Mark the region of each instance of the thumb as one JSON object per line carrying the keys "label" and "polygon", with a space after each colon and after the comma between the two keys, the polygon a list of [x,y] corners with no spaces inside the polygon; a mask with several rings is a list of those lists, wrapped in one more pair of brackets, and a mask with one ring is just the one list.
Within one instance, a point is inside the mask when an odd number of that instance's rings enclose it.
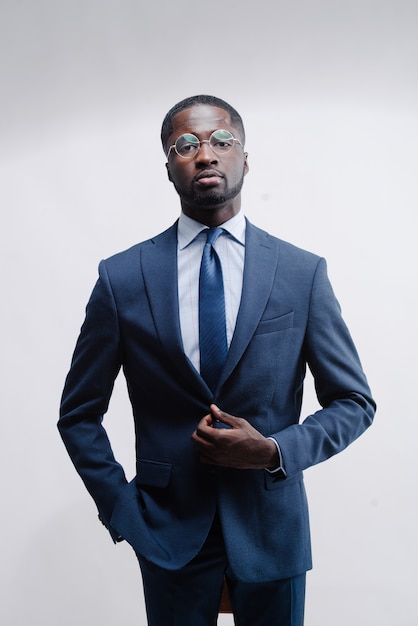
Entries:
{"label": "thumb", "polygon": [[209,407],[214,421],[213,424],[216,428],[216,422],[220,422],[232,427],[234,424],[235,426],[234,420],[235,418],[227,413],[222,411],[217,405],[213,404]]}

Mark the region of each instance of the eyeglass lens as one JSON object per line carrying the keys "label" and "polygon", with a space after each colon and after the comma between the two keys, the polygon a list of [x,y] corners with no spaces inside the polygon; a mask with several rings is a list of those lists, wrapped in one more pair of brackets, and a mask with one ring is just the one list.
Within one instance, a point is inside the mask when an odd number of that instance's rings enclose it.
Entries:
{"label": "eyeglass lens", "polygon": [[179,156],[187,158],[192,157],[199,151],[201,143],[209,143],[213,151],[218,154],[224,154],[228,152],[233,148],[234,142],[234,136],[228,131],[220,129],[213,132],[209,140],[200,141],[194,134],[186,133],[178,137],[174,145],[176,151]]}

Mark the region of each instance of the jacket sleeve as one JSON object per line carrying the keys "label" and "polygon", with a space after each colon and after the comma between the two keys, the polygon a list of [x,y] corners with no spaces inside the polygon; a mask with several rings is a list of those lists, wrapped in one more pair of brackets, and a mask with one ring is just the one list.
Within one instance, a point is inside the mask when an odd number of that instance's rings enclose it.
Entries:
{"label": "jacket sleeve", "polygon": [[373,399],[355,347],[346,325],[342,318],[340,309],[327,275],[325,259],[320,259],[314,277],[304,347],[306,361],[313,375],[317,397],[322,408],[299,424],[292,425],[273,435],[281,449],[287,478],[340,452],[364,432],[372,422],[376,406]]}
{"label": "jacket sleeve", "polygon": [[104,413],[107,411],[115,380],[122,364],[122,353],[117,311],[104,261],[99,265],[99,277],[86,308],[86,316],[76,346],[62,396],[58,428],[68,452],[87,489],[97,504],[100,519],[109,530],[114,540],[118,538],[109,526],[109,523],[116,499],[127,482],[123,469],[115,458],[106,432],[102,424]]}

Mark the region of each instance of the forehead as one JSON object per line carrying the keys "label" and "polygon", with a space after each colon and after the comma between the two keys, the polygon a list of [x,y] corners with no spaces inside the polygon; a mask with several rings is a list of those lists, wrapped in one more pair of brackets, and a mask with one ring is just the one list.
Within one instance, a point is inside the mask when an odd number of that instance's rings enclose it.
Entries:
{"label": "forehead", "polygon": [[207,105],[197,105],[190,108],[182,110],[173,117],[173,130],[172,137],[176,138],[180,135],[187,132],[195,134],[198,136],[210,135],[214,130],[221,129],[229,130],[234,133],[239,131],[231,125],[231,119],[229,113],[223,109],[218,107]]}

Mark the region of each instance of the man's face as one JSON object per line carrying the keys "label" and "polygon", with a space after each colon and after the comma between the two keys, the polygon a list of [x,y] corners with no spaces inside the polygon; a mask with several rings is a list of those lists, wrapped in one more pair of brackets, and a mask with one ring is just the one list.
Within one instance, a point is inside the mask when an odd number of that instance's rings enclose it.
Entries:
{"label": "man's face", "polygon": [[[244,175],[248,172],[247,156],[239,142],[234,142],[233,148],[226,154],[216,154],[207,142],[200,144],[200,150],[193,156],[186,158],[179,156],[173,148],[169,153],[167,165],[168,175],[179,195],[183,211],[191,217],[206,224],[215,214],[225,222],[240,210],[240,196]],[[173,119],[173,131],[168,143],[167,150],[175,143],[176,139],[185,133],[193,134],[201,141],[208,140],[213,132],[220,129],[227,130],[236,138],[242,140],[238,129],[232,126],[229,114],[221,108],[208,105],[197,105],[179,112]]]}

